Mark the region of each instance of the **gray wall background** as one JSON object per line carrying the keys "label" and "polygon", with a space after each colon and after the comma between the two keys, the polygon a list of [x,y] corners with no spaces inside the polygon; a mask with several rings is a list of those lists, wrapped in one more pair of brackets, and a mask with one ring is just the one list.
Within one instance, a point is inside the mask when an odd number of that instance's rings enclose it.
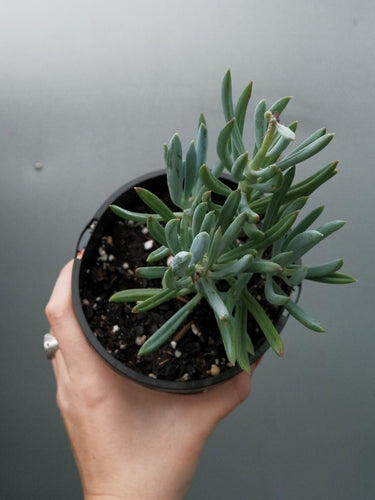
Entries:
{"label": "gray wall background", "polygon": [[[375,407],[374,370],[375,331],[370,317],[374,300],[374,164],[374,4],[372,0],[310,2],[298,0],[163,1],[137,0],[0,1],[0,135],[1,313],[0,388],[1,392],[0,497],[8,500],[81,498],[80,482],[55,402],[55,385],[51,368],[42,351],[42,335],[49,329],[43,311],[60,267],[72,257],[78,234],[102,201],[119,186],[136,175],[163,167],[162,145],[178,130],[186,146],[195,133],[199,112],[205,111],[211,139],[209,157],[215,161],[215,135],[223,124],[220,103],[220,82],[227,68],[232,68],[234,92],[237,96],[250,79],[255,81],[251,109],[264,96],[269,104],[283,95],[294,96],[283,121],[299,120],[298,141],[322,125],[337,133],[334,141],[314,164],[316,168],[339,158],[339,174],[315,195],[308,205],[310,209],[323,203],[327,206],[321,221],[343,218],[349,223],[309,258],[323,261],[342,256],[346,271],[359,278],[359,284],[339,287],[306,284],[300,302],[323,321],[328,333],[320,336],[309,332],[290,319],[284,337],[286,352],[282,360],[268,352],[254,377],[252,394],[246,403],[217,428],[205,450],[187,500],[240,498],[291,500],[374,498]],[[34,162],[43,162],[44,168],[37,172]]]}

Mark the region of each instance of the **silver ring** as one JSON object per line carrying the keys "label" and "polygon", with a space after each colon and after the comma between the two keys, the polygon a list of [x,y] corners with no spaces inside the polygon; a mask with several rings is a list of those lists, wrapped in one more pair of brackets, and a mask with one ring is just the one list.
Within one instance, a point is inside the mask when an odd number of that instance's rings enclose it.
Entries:
{"label": "silver ring", "polygon": [[58,348],[58,343],[56,337],[55,337],[49,333],[48,333],[44,335],[44,338],[43,345],[45,353],[48,359],[51,359]]}

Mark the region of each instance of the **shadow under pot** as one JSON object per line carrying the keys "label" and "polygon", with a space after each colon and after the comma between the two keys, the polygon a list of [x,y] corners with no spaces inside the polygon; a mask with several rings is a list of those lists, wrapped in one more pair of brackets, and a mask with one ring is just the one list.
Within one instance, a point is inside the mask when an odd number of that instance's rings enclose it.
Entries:
{"label": "shadow under pot", "polygon": [[[143,187],[153,192],[175,209],[169,200],[165,171],[158,171],[138,178],[126,184],[110,196],[98,210],[79,238],[73,270],[72,290],[74,310],[85,336],[90,344],[113,369],[148,388],[177,393],[186,394],[203,391],[217,384],[225,382],[241,372],[240,367],[231,365],[228,361],[214,315],[203,298],[173,336],[163,345],[150,355],[139,356],[138,352],[142,344],[184,304],[184,298],[174,299],[144,313],[132,314],[134,304],[109,302],[109,298],[116,292],[130,288],[161,287],[160,280],[147,280],[136,276],[136,268],[145,266],[148,254],[157,248],[156,242],[152,240],[145,223],[127,221],[116,216],[108,206],[114,204],[132,211],[146,213],[150,211],[143,203],[134,190],[135,186]],[[249,313],[248,328],[256,354],[250,357],[251,364],[255,364],[270,346],[255,321]],[[270,305],[261,299],[262,304],[280,333],[288,317],[283,308]],[[261,298],[263,284],[259,282],[250,283],[249,291]],[[230,186],[232,181],[225,180]]]}

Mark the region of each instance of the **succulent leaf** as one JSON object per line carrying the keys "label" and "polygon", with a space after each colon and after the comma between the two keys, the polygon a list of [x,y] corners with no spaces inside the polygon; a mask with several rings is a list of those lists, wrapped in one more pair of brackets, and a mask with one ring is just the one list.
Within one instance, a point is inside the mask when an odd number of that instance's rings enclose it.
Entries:
{"label": "succulent leaf", "polygon": [[142,201],[158,214],[159,214],[162,220],[168,220],[173,219],[175,216],[168,206],[159,198],[147,189],[140,187],[135,188],[137,194],[142,200]]}
{"label": "succulent leaf", "polygon": [[202,165],[199,171],[200,178],[206,187],[215,193],[225,196],[228,196],[232,191],[227,185],[215,177],[206,165]]}
{"label": "succulent leaf", "polygon": [[200,301],[200,295],[196,294],[193,298],[180,309],[156,331],[142,346],[138,353],[140,355],[146,355],[151,353],[166,342],[177,330],[179,327]]}

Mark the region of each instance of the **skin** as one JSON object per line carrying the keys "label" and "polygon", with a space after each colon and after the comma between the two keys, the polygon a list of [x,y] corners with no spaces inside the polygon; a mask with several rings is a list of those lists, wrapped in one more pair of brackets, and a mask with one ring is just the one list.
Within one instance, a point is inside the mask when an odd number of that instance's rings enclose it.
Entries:
{"label": "skin", "polygon": [[72,304],[71,290],[72,260],[61,271],[46,309],[46,314],[53,334],[58,340],[59,348],[51,359],[57,385],[57,403],[63,418],[80,475],[85,500],[175,500],[183,498],[191,482],[204,444],[219,422],[249,396],[251,375],[243,373],[205,393],[190,395],[177,395],[158,392],[140,386],[113,371],[88,344],[75,317]]}

